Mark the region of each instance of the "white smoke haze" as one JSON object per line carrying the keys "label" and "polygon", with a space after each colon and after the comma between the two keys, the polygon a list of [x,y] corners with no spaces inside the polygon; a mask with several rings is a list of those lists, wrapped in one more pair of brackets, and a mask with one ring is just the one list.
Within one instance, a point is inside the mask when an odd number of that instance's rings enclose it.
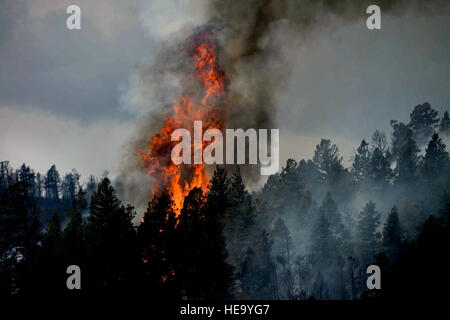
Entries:
{"label": "white smoke haze", "polygon": [[[105,170],[110,171],[110,178],[115,178],[119,171],[117,160],[123,152],[123,147],[126,137],[130,135],[134,128],[134,122],[98,122],[86,125],[76,120],[67,120],[44,111],[32,110],[25,111],[15,106],[1,106],[0,111],[0,155],[9,161],[12,167],[17,168],[24,162],[28,164],[27,159],[31,159],[33,169],[44,174],[55,163],[61,174],[69,172],[75,167],[82,176],[82,180],[87,179],[90,174],[101,176]],[[73,150],[84,150],[81,152],[73,152]]]}
{"label": "white smoke haze", "polygon": [[175,37],[184,30],[187,31],[192,30],[193,27],[206,23],[208,18],[207,11],[207,0],[194,0],[190,1],[174,0],[167,1],[163,0],[154,0],[149,2],[143,2],[141,5],[139,19],[140,22],[150,36],[162,41]]}
{"label": "white smoke haze", "polygon": [[81,8],[82,16],[82,28],[89,28],[93,27],[99,31],[105,39],[111,42],[115,40],[119,34],[125,30],[130,29],[134,26],[135,17],[139,15],[142,0],[131,0],[127,1],[115,0],[101,1],[77,0],[75,3],[70,0],[36,0],[28,2],[28,14],[35,27],[39,28],[49,16],[63,14],[64,19],[67,15],[65,14],[67,6],[75,4]]}

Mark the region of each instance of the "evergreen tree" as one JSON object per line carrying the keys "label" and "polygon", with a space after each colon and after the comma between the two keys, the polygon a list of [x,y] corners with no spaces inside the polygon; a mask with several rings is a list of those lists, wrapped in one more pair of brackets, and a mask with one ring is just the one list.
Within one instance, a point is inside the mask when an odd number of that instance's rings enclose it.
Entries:
{"label": "evergreen tree", "polygon": [[271,253],[272,241],[267,231],[263,230],[260,235],[254,247],[247,250],[246,256],[241,266],[241,273],[240,277],[242,280],[242,291],[238,298],[247,299],[268,299],[270,300],[279,299],[279,295],[275,265]]}
{"label": "evergreen tree", "polygon": [[223,223],[225,219],[231,205],[230,192],[230,182],[227,176],[225,169],[217,166],[211,179],[208,190],[207,203],[208,201],[208,215],[215,215],[215,219],[220,222]]}
{"label": "evergreen tree", "polygon": [[211,180],[206,201],[205,231],[206,255],[208,257],[205,276],[209,282],[210,291],[208,294],[210,299],[221,300],[230,297],[230,288],[232,284],[233,276],[233,267],[227,263],[228,255],[224,233],[224,223],[227,210],[231,204],[229,197],[230,193],[230,187],[228,178],[224,169],[217,166]]}
{"label": "evergreen tree", "polygon": [[169,194],[165,191],[159,195],[155,195],[149,203],[147,210],[141,223],[138,228],[138,236],[144,275],[144,282],[142,289],[155,298],[162,295],[169,297],[173,293],[169,291],[174,287],[173,283],[176,275],[175,264],[175,249],[171,241],[175,240],[174,236],[176,221],[173,203]]}
{"label": "evergreen tree", "polygon": [[338,147],[334,144],[332,144],[330,139],[321,139],[320,145],[317,145],[314,153],[313,160],[314,162],[322,172],[326,174],[326,179],[333,183],[336,180],[343,169],[342,162],[342,157],[340,157]]}
{"label": "evergreen tree", "polygon": [[80,176],[74,168],[71,173],[66,174],[61,182],[61,187],[62,199],[70,203],[73,201],[76,195],[77,190],[79,186],[79,180]]}
{"label": "evergreen tree", "polygon": [[400,253],[402,242],[402,231],[398,215],[397,208],[394,206],[392,209],[384,226],[383,233],[382,246],[388,256],[392,262],[396,262]]}
{"label": "evergreen tree", "polygon": [[352,173],[354,177],[357,181],[362,181],[368,176],[369,168],[369,164],[371,160],[369,148],[369,144],[364,140],[363,139],[360,145],[357,150],[352,166]]}
{"label": "evergreen tree", "polygon": [[417,155],[420,150],[417,145],[413,137],[413,131],[409,127],[402,123],[398,123],[397,121],[391,121],[391,124],[394,130],[393,135],[393,155],[396,159],[397,163],[396,169],[396,182],[411,185],[415,180],[418,161],[418,157]]}
{"label": "evergreen tree", "polygon": [[42,197],[44,188],[44,179],[40,173],[38,172],[36,175],[36,179],[35,186],[36,184],[35,193],[35,197],[38,199]]}
{"label": "evergreen tree", "polygon": [[55,165],[51,165],[53,166],[48,170],[45,180],[45,184],[46,198],[50,200],[54,201],[59,199],[59,193],[60,177],[58,172],[56,169]]}
{"label": "evergreen tree", "polygon": [[408,125],[412,130],[415,138],[418,144],[425,143],[431,137],[438,125],[439,121],[437,117],[438,113],[436,110],[432,109],[429,103],[424,103],[424,104],[416,106],[410,115],[410,122]]}
{"label": "evergreen tree", "polygon": [[251,196],[245,188],[239,168],[237,166],[230,180],[230,194],[229,192],[230,206],[227,215],[227,219],[224,230],[227,241],[227,247],[230,258],[230,262],[235,265],[241,265],[248,247],[251,246],[252,237],[251,236],[252,231],[251,229],[254,224],[255,219],[253,206]]}
{"label": "evergreen tree", "polygon": [[9,165],[9,161],[0,161],[0,200],[4,190],[12,184],[11,174],[11,170],[12,170]]}
{"label": "evergreen tree", "polygon": [[377,228],[379,224],[380,214],[376,211],[375,204],[371,201],[366,204],[366,205],[361,213],[360,218],[358,225],[360,245],[361,254],[361,258],[362,262],[366,264],[371,262],[374,257],[377,250],[378,244],[379,233],[377,232]]}
{"label": "evergreen tree", "polygon": [[327,192],[326,196],[319,210],[326,218],[330,226],[330,229],[334,238],[342,245],[343,241],[347,239],[348,235],[344,225],[342,222],[341,216],[336,204],[331,196],[330,192]]}
{"label": "evergreen tree", "polygon": [[62,234],[61,251],[65,266],[73,265],[77,265],[84,270],[86,254],[85,231],[85,224],[82,217],[84,211],[87,209],[86,192],[80,187],[76,197],[75,197],[72,208],[67,213],[67,217],[69,221]]}
{"label": "evergreen tree", "polygon": [[179,224],[177,231],[179,240],[182,244],[182,252],[178,254],[179,258],[177,273],[177,280],[181,285],[182,295],[192,299],[199,299],[222,300],[230,296],[230,288],[232,284],[233,269],[227,262],[227,254],[223,232],[224,215],[226,208],[217,206],[221,204],[226,205],[230,204],[227,196],[229,191],[228,182],[225,171],[221,168],[216,168],[213,178],[209,186],[209,192],[206,197],[200,188],[193,188],[185,199],[180,215]]}
{"label": "evergreen tree", "polygon": [[35,176],[34,171],[24,164],[23,163],[17,173],[18,178],[18,182],[19,181],[27,183],[28,187],[28,192],[30,193],[30,197],[33,198],[35,197]]}
{"label": "evergreen tree", "polygon": [[[442,140],[437,133],[434,133],[427,147],[425,156],[423,160],[422,169],[422,176],[429,184],[437,181],[443,172],[447,172],[449,165],[449,155],[446,149],[446,145],[442,141]],[[444,181],[446,179],[443,174]]]}
{"label": "evergreen tree", "polygon": [[88,203],[89,203],[92,196],[95,191],[96,191],[97,187],[97,182],[96,178],[92,175],[90,175],[86,184],[86,195]]}
{"label": "evergreen tree", "polygon": [[40,238],[39,233],[40,226],[39,219],[39,212],[37,208],[35,199],[30,196],[27,182],[17,182],[6,189],[0,201],[1,233],[1,248],[2,252],[7,251],[13,248],[21,254],[25,261],[32,258],[37,247],[37,242]]}
{"label": "evergreen tree", "polygon": [[35,259],[40,237],[40,233],[39,212],[37,208],[35,199],[29,195],[28,182],[18,182],[7,187],[0,199],[0,259],[2,268],[5,267],[5,270],[0,270],[2,274],[0,278],[5,279],[0,285],[2,293],[11,294],[12,292],[22,294],[26,293],[33,278],[31,273],[32,265]]}
{"label": "evergreen tree", "polygon": [[380,149],[377,147],[373,150],[368,166],[368,176],[372,185],[380,187],[381,191],[389,182],[390,177],[392,176],[392,172],[389,161]]}
{"label": "evergreen tree", "polygon": [[179,224],[177,230],[179,240],[182,245],[180,247],[181,252],[177,254],[179,261],[177,271],[177,277],[181,285],[182,296],[186,296],[189,299],[207,299],[206,294],[210,289],[208,280],[203,276],[208,258],[206,254],[206,246],[207,246],[205,234],[205,205],[206,201],[205,196],[200,188],[193,188],[185,198],[183,206],[179,218]]}
{"label": "evergreen tree", "polygon": [[318,270],[324,270],[328,268],[332,263],[336,256],[336,249],[335,245],[336,243],[331,230],[329,221],[323,211],[319,211],[318,215],[311,234],[311,251],[312,257],[311,261],[314,267]]}
{"label": "evergreen tree", "polygon": [[36,259],[36,263],[33,267],[31,281],[30,280],[25,284],[28,288],[28,293],[32,292],[47,295],[57,296],[66,290],[66,270],[67,266],[64,266],[61,255],[61,226],[59,218],[57,214],[54,214],[47,226],[46,231],[42,239],[42,246],[39,248]]}
{"label": "evergreen tree", "polygon": [[135,272],[136,264],[138,261],[135,230],[132,224],[132,219],[134,216],[133,207],[124,207],[118,198],[115,191],[111,185],[109,179],[106,177],[99,183],[97,191],[93,194],[90,205],[90,214],[86,228],[87,258],[87,270],[86,274],[88,279],[88,291],[104,290],[106,292],[111,293],[117,290],[124,290],[132,283]]}
{"label": "evergreen tree", "polygon": [[280,209],[283,210],[287,209],[291,207],[297,208],[304,191],[303,180],[300,174],[299,168],[295,160],[291,159],[288,159],[285,166],[281,171],[279,175],[279,184],[278,193],[273,195],[271,199],[273,201],[280,201]]}

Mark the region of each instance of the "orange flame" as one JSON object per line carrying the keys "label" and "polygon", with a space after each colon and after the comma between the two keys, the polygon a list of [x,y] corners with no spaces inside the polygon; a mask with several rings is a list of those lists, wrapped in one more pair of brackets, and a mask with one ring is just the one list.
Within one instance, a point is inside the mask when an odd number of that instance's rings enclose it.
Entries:
{"label": "orange flame", "polygon": [[[190,75],[193,76],[193,81],[198,81],[202,87],[200,97],[185,93],[165,112],[163,125],[160,131],[149,140],[147,150],[137,150],[147,174],[154,178],[152,189],[152,196],[166,189],[171,193],[175,212],[178,216],[182,208],[184,199],[193,187],[200,187],[205,193],[209,181],[203,164],[185,164],[175,165],[171,159],[171,151],[177,142],[171,142],[171,134],[175,129],[184,128],[190,131],[193,138],[193,122],[200,119],[203,123],[203,131],[212,128],[223,130],[225,126],[226,87],[227,79],[217,63],[217,45],[209,41],[209,34],[203,34],[195,38],[191,49],[194,67]],[[203,148],[208,144],[203,142]]]}

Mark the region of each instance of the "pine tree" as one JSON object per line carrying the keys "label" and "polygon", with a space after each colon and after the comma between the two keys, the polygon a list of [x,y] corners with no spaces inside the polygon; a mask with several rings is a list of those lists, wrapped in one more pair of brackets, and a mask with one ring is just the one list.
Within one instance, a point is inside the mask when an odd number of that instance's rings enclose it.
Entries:
{"label": "pine tree", "polygon": [[51,165],[53,166],[48,170],[45,180],[45,184],[46,198],[50,200],[54,201],[59,199],[59,195],[60,177],[58,172],[56,169],[55,165]]}
{"label": "pine tree", "polygon": [[279,175],[279,184],[278,193],[273,195],[272,201],[280,201],[279,206],[280,210],[286,210],[290,208],[297,208],[304,191],[303,178],[301,177],[298,165],[296,161],[292,159],[288,159],[285,166],[281,171]]}
{"label": "pine tree", "polygon": [[230,183],[223,168],[217,167],[210,182],[208,193],[206,200],[205,230],[206,254],[209,258],[207,261],[207,272],[205,275],[210,283],[210,287],[209,298],[216,300],[222,300],[230,296],[231,292],[229,291],[231,287],[233,278],[233,267],[227,263],[228,255],[224,233],[224,225],[226,213],[231,204],[229,197],[230,193]]}
{"label": "pine tree", "polygon": [[301,171],[296,161],[292,159],[288,159],[285,166],[282,168],[281,172],[270,176],[263,189],[263,198],[268,202],[270,202],[271,206],[281,211],[291,210],[298,207],[304,191],[304,177],[301,176]]}
{"label": "pine tree", "polygon": [[434,133],[431,140],[429,141],[425,156],[423,160],[422,169],[422,177],[429,183],[436,181],[442,173],[447,172],[449,165],[449,155],[446,149],[446,145],[442,141],[442,140],[437,133]]}
{"label": "pine tree", "polygon": [[1,231],[1,248],[3,252],[13,248],[18,251],[25,261],[32,258],[37,247],[37,242],[40,238],[39,231],[40,227],[39,216],[39,212],[34,198],[30,196],[27,182],[17,182],[6,189],[0,201]]}
{"label": "pine tree", "polygon": [[323,173],[325,173],[325,178],[332,183],[338,178],[340,174],[343,170],[342,161],[343,158],[339,156],[339,150],[337,146],[332,143],[330,139],[321,139],[320,145],[317,145],[314,153],[313,160],[314,162]]}
{"label": "pine tree", "polygon": [[74,200],[72,208],[66,213],[69,221],[64,230],[62,236],[61,251],[65,265],[77,265],[84,269],[86,254],[85,231],[85,224],[82,217],[83,213],[87,208],[86,192],[80,187]]}
{"label": "pine tree", "polygon": [[57,214],[54,214],[47,226],[45,234],[43,235],[42,244],[38,251],[36,259],[36,263],[33,267],[32,274],[33,272],[32,280],[27,281],[26,287],[29,287],[28,293],[34,292],[43,295],[50,295],[55,296],[63,293],[66,289],[65,281],[66,277],[65,269],[61,254],[61,226],[59,218]]}
{"label": "pine tree", "polygon": [[30,194],[30,197],[33,198],[35,197],[35,188],[36,190],[35,183],[35,176],[34,171],[27,166],[26,166],[24,162],[20,168],[17,173],[18,177],[18,181],[25,182],[28,186],[28,190]]}
{"label": "pine tree", "polygon": [[391,211],[386,222],[384,227],[383,232],[382,246],[388,256],[391,260],[391,262],[396,262],[400,253],[402,242],[402,231],[398,215],[397,208],[394,206]]}
{"label": "pine tree", "polygon": [[71,173],[66,174],[61,182],[61,187],[62,199],[70,203],[72,202],[76,195],[77,190],[79,187],[79,180],[80,176],[74,168]]}
{"label": "pine tree", "polygon": [[245,258],[241,266],[241,272],[240,276],[242,284],[241,286],[242,291],[238,298],[247,299],[268,299],[270,300],[279,299],[279,293],[275,265],[271,253],[273,243],[268,232],[264,229],[258,237],[258,239],[254,247],[247,250]]}
{"label": "pine tree", "polygon": [[134,215],[133,208],[129,206],[124,207],[118,198],[115,191],[111,185],[109,179],[106,177],[99,183],[97,191],[93,194],[90,205],[90,214],[86,228],[86,241],[88,245],[87,252],[87,265],[88,291],[104,290],[109,292],[113,292],[117,290],[123,290],[130,285],[135,274],[136,263],[138,262],[137,248],[135,240],[136,236],[132,221]]}
{"label": "pine tree", "polygon": [[368,175],[371,183],[378,187],[382,190],[388,184],[390,179],[392,175],[392,171],[390,167],[390,164],[388,160],[381,150],[377,147],[373,150],[368,167]]}
{"label": "pine tree", "polygon": [[429,103],[424,103],[424,104],[416,106],[410,115],[410,122],[408,125],[412,130],[415,138],[418,144],[425,143],[431,137],[438,125],[439,121],[437,117],[438,113],[436,110],[432,109]]}
{"label": "pine tree", "polygon": [[395,121],[391,121],[391,124],[394,130],[393,135],[393,155],[397,161],[396,172],[396,183],[401,183],[409,185],[415,181],[418,161],[418,157],[417,155],[420,150],[417,145],[413,137],[413,132],[411,128],[400,122]]}
{"label": "pine tree", "polygon": [[207,263],[206,246],[207,246],[205,234],[205,205],[206,201],[205,196],[200,188],[193,188],[185,198],[179,218],[179,224],[177,229],[178,237],[181,245],[179,249],[182,250],[176,255],[179,262],[176,270],[177,276],[177,281],[181,283],[181,294],[189,299],[206,299],[210,288],[208,280],[203,276]]}
{"label": "pine tree", "polygon": [[319,211],[318,215],[311,234],[311,247],[312,259],[311,259],[313,266],[319,270],[324,270],[328,268],[332,263],[336,256],[336,243],[331,230],[330,224],[326,216],[323,211]]}
{"label": "pine tree", "polygon": [[225,228],[224,233],[227,240],[227,247],[230,258],[230,263],[237,265],[241,264],[248,247],[250,247],[252,238],[251,235],[255,219],[253,206],[251,196],[245,188],[240,171],[239,167],[237,167],[230,181],[230,191],[229,196],[230,202],[230,206],[227,213],[227,220],[225,224]]}
{"label": "pine tree", "polygon": [[175,214],[173,207],[173,202],[166,190],[159,195],[155,195],[149,203],[141,223],[138,228],[138,237],[140,249],[141,259],[143,265],[144,281],[142,289],[147,291],[147,295],[155,297],[164,295],[168,298],[176,277],[175,266],[176,262],[174,256],[176,252],[173,244],[176,221]]}
{"label": "pine tree", "polygon": [[36,257],[40,235],[39,211],[34,198],[30,196],[27,182],[16,182],[6,188],[0,200],[0,265],[3,269],[0,269],[0,289],[2,294],[25,294],[30,286],[30,283],[33,278],[32,273],[32,266]]}
{"label": "pine tree", "polygon": [[323,202],[319,209],[319,210],[326,218],[330,226],[330,229],[334,238],[341,243],[348,238],[348,233],[343,223],[342,222],[341,215],[332,197],[330,192],[327,193]]}
{"label": "pine tree", "polygon": [[371,160],[369,149],[369,144],[364,140],[363,139],[360,145],[357,150],[352,166],[352,173],[354,177],[357,181],[363,181],[368,175],[369,168],[369,164]]}
{"label": "pine tree", "polygon": [[86,184],[86,189],[87,195],[86,195],[88,203],[89,203],[91,198],[93,194],[96,190],[97,188],[97,182],[96,178],[92,175],[90,175]]}
{"label": "pine tree", "polygon": [[36,180],[35,184],[36,184],[35,196],[38,200],[42,197],[44,188],[44,179],[40,173],[38,172],[36,175]]}
{"label": "pine tree", "polygon": [[195,188],[191,190],[185,199],[180,215],[177,231],[179,241],[182,245],[178,254],[177,275],[177,280],[181,285],[182,294],[191,299],[199,299],[222,300],[229,297],[233,270],[227,262],[227,254],[223,232],[223,217],[225,208],[217,207],[221,204],[229,204],[227,197],[229,189],[225,171],[218,167],[209,186],[209,193],[206,197],[200,188]]}
{"label": "pine tree", "polygon": [[227,176],[225,169],[217,166],[214,172],[213,176],[209,185],[207,198],[208,206],[208,215],[215,215],[217,220],[223,224],[229,209],[231,205],[230,192],[230,182]]}
{"label": "pine tree", "polygon": [[9,161],[0,161],[0,199],[5,189],[11,185],[11,174],[10,176],[11,169],[9,166]]}
{"label": "pine tree", "polygon": [[379,224],[380,214],[376,211],[375,204],[371,201],[366,204],[366,205],[360,215],[360,219],[358,225],[361,255],[361,259],[363,263],[370,263],[372,259],[373,259],[378,247],[378,239],[380,235],[377,231],[377,228]]}

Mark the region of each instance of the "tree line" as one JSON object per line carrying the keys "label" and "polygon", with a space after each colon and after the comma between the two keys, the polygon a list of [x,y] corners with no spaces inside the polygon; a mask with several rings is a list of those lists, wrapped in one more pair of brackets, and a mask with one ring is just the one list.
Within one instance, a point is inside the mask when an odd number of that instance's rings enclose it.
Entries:
{"label": "tree line", "polygon": [[[61,178],[54,165],[43,177],[25,165],[14,171],[7,162],[0,162],[0,295],[27,295],[35,293],[53,295],[76,295],[130,293],[159,298],[182,299],[383,299],[444,293],[448,280],[443,276],[448,267],[450,195],[449,156],[444,141],[450,134],[450,119],[447,111],[440,120],[438,113],[427,103],[414,107],[408,123],[391,120],[392,133],[390,144],[385,133],[376,130],[370,141],[362,140],[356,151],[350,168],[345,168],[337,146],[329,139],[322,139],[316,148],[312,159],[297,161],[290,159],[278,174],[271,175],[261,190],[251,193],[246,188],[239,168],[216,167],[206,193],[196,187],[186,196],[180,215],[176,217],[170,193],[162,192],[151,199],[141,221],[136,225],[132,222],[137,214],[132,206],[123,204],[106,174],[98,181],[91,175],[85,184],[80,184],[80,175],[74,170]],[[382,268],[382,290],[367,290],[366,285],[366,266],[376,264]],[[73,264],[80,266],[82,273],[82,290],[66,290],[66,267]]]}

